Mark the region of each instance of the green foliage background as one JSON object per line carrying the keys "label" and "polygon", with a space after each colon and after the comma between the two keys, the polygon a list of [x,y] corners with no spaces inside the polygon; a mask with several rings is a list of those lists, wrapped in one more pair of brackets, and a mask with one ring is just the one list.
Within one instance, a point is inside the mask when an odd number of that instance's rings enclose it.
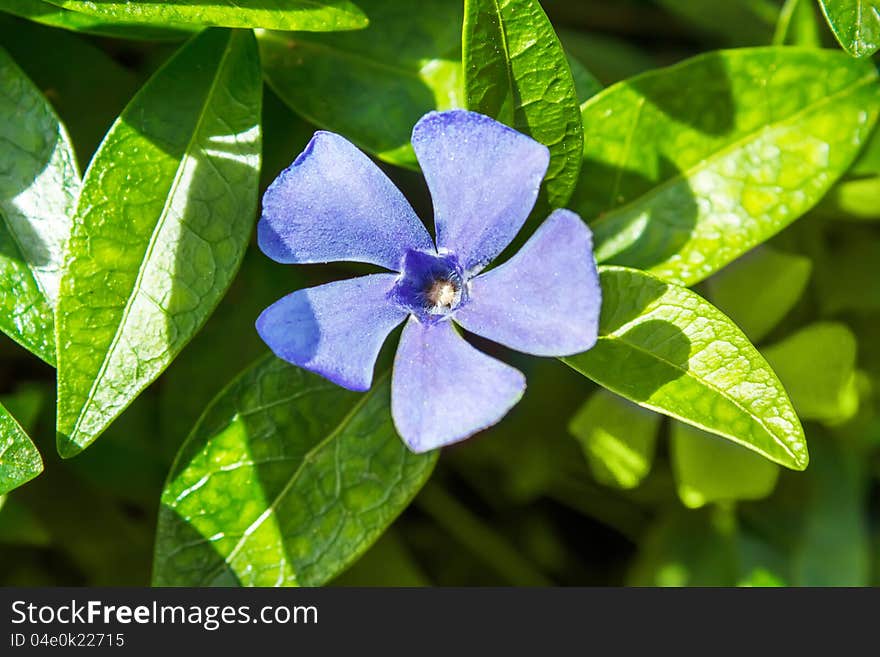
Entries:
{"label": "green foliage background", "polygon": [[[0,513],[0,585],[876,585],[880,583],[880,153],[878,59],[880,6],[872,0],[621,0],[426,0],[413,4],[392,0],[253,3],[142,3],[0,0]],[[374,156],[428,222],[432,208],[408,139],[413,124],[428,110],[465,106],[491,115],[549,145],[552,160],[544,191],[520,243],[554,206],[575,209],[594,229],[605,297],[600,340],[595,350],[563,360],[529,358],[477,339],[481,347],[524,371],[530,383],[523,401],[496,427],[438,454],[411,455],[395,435],[387,405],[387,377],[359,396],[267,356],[252,324],[262,308],[295,289],[367,271],[357,265],[283,267],[261,255],[252,237],[258,197],[319,128],[337,131]],[[381,355],[377,373],[389,370],[394,336]]]}

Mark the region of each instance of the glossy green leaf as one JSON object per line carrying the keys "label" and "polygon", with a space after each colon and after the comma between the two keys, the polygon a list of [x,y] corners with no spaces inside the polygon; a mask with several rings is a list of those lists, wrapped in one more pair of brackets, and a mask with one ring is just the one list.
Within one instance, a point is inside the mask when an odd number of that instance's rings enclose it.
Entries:
{"label": "glossy green leaf", "polygon": [[258,35],[264,74],[268,83],[281,99],[300,115],[320,127],[342,134],[363,149],[391,163],[412,168],[418,167],[410,142],[412,127],[427,111],[462,107],[460,49],[461,3],[444,0],[423,0],[415,13],[409,4],[384,0],[358,0],[371,21],[368,29],[345,33],[321,34],[262,32]]}
{"label": "glossy green leaf", "polygon": [[807,466],[808,458],[803,430],[782,385],[767,363],[735,324],[714,307],[691,290],[671,284],[640,271],[615,267],[602,267],[600,271],[603,299],[598,342],[590,351],[563,360],[573,368],[608,389],[641,405],[729,439],[789,468],[801,470]]}
{"label": "glossy green leaf", "polygon": [[873,64],[856,61],[839,52],[796,48],[758,48],[708,53],[669,68],[653,71],[605,89],[584,105],[585,147],[581,180],[570,205],[593,225],[598,261],[646,269],[673,282],[693,285],[779,231],[814,205],[849,166],[870,133],[880,107],[880,86]]}
{"label": "glossy green leaf", "polygon": [[717,308],[729,316],[753,342],[758,342],[772,330],[795,305],[803,293],[809,280],[812,264],[808,258],[795,254],[776,250],[762,245],[738,259],[707,280],[709,298]]}
{"label": "glossy green leaf", "polygon": [[568,61],[552,25],[537,0],[466,0],[462,38],[465,97],[468,109],[492,116],[543,143],[550,149],[550,163],[544,184],[550,206],[560,207],[566,204],[577,182],[583,145],[583,127],[580,119],[577,92]]}
{"label": "glossy green leaf", "polygon": [[880,46],[880,2],[876,0],[819,0],[819,3],[831,29],[841,46],[851,55],[855,57],[866,57],[877,51]]}
{"label": "glossy green leaf", "polygon": [[818,322],[810,325],[781,341],[762,350],[764,355],[784,384],[799,415],[806,419],[828,422],[838,422],[852,417],[858,411],[858,397],[855,378],[856,350],[856,338],[845,325],[834,322]]}
{"label": "glossy green leaf", "polygon": [[601,390],[591,396],[572,419],[568,429],[581,445],[594,477],[603,484],[624,489],[635,488],[650,471],[653,461],[660,416],[607,391]]}
{"label": "glossy green leaf", "polygon": [[0,403],[0,495],[4,495],[13,489],[29,481],[41,473],[43,469],[43,463],[39,452],[25,432],[3,405]]}
{"label": "glossy green leaf", "polygon": [[0,10],[51,27],[116,38],[158,40],[171,39],[183,39],[192,34],[193,27],[184,25],[163,27],[146,24],[117,23],[110,19],[68,10],[40,0],[3,0]]}
{"label": "glossy green leaf", "polygon": [[0,178],[0,330],[50,364],[55,363],[54,326],[53,314],[57,299],[64,251],[80,186],[80,180],[73,151],[66,131],[46,99],[4,50],[0,49],[0,156],[2,171]]}
{"label": "glossy green leaf", "polygon": [[138,76],[115,60],[103,50],[76,34],[55,29],[8,15],[0,13],[0,40],[19,66],[50,101],[70,136],[80,170],[86,166],[108,129],[140,86]]}
{"label": "glossy green leaf", "polygon": [[680,499],[688,508],[698,508],[709,503],[760,499],[769,495],[775,486],[779,472],[779,467],[745,448],[680,422],[673,422],[671,432],[671,457]]}
{"label": "glossy green leaf", "polygon": [[374,542],[421,488],[433,469],[438,453],[415,455],[408,450],[394,431],[390,413],[390,388],[387,378],[375,383],[371,391],[360,396],[274,358],[264,358],[237,378],[213,401],[180,451],[162,496],[154,569],[155,585],[321,585],[340,573]]}
{"label": "glossy green leaf", "polygon": [[86,173],[62,280],[57,327],[59,348],[57,425],[60,454],[70,457],[89,445],[170,362],[199,329],[229,286],[243,255],[255,218],[260,152],[261,83],[256,45],[252,33],[210,29],[190,42],[152,78],[126,108],[105,139]]}
{"label": "glossy green leaf", "polygon": [[367,26],[368,20],[357,4],[348,0],[263,0],[242,3],[231,0],[156,0],[135,3],[128,0],[102,0],[98,2],[87,0],[48,0],[53,4],[70,10],[119,22],[170,24],[192,24],[212,26],[277,29],[284,30],[325,31],[359,29]]}

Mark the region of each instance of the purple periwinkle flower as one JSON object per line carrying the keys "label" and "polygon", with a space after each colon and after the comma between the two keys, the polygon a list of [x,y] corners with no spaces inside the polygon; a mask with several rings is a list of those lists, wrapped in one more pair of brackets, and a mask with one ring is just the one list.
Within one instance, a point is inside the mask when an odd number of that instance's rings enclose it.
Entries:
{"label": "purple periwinkle flower", "polygon": [[435,243],[400,191],[369,158],[338,134],[319,131],[294,163],[279,175],[265,193],[257,237],[262,251],[277,262],[298,264],[348,260],[375,264],[395,272],[373,274],[296,291],[267,308],[257,320],[257,331],[277,356],[351,390],[368,391],[380,348],[393,328],[406,321],[394,362],[391,405],[393,420],[400,435],[413,452],[423,452],[463,439],[498,422],[520,400],[526,386],[523,373],[475,349],[461,337],[453,324],[519,351],[540,356],[563,356],[583,352],[596,344],[601,296],[589,229],[573,211],[555,210],[514,257],[485,273],[479,274],[513,239],[531,212],[550,159],[547,147],[481,114],[460,110],[427,113],[414,127],[411,141],[432,195],[437,238]]}

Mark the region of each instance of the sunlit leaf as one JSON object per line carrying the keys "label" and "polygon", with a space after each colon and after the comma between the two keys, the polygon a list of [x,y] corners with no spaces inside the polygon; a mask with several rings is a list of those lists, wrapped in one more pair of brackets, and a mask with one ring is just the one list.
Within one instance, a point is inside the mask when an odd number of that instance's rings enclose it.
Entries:
{"label": "sunlit leaf", "polygon": [[37,449],[21,427],[1,403],[0,406],[0,496],[29,481],[41,473],[43,469],[42,459]]}
{"label": "sunlit leaf", "polygon": [[359,29],[369,24],[367,18],[355,3],[348,0],[292,0],[261,2],[236,2],[232,0],[154,0],[146,2],[131,2],[127,0],[102,0],[98,2],[87,0],[48,0],[52,4],[74,11],[122,23],[193,24],[211,26],[236,27],[258,27],[270,29],[320,31]]}
{"label": "sunlit leaf", "polygon": [[555,208],[566,204],[577,182],[583,144],[583,127],[580,121],[577,92],[568,61],[552,25],[537,0],[466,0],[463,33],[463,59],[465,95],[468,108],[496,118],[548,146],[551,156],[545,183],[549,203]]}
{"label": "sunlit leaf", "polygon": [[123,22],[119,23],[99,15],[91,15],[68,10],[40,0],[4,0],[0,10],[52,27],[98,35],[119,38],[156,40],[185,38],[191,34],[193,27],[184,25],[171,26],[166,23],[162,26],[145,24],[141,25]]}
{"label": "sunlit leaf", "polygon": [[872,130],[880,107],[880,86],[874,64],[854,60],[841,52],[790,48],[758,48],[708,53],[669,68],[652,71],[603,90],[584,105],[585,147],[581,179],[571,204],[594,229],[599,261],[647,269],[669,281],[693,285],[771,236],[812,207],[849,166]]}
{"label": "sunlit leaf", "polygon": [[55,363],[54,310],[57,301],[63,255],[80,186],[80,182],[74,154],[66,131],[46,99],[4,50],[0,49],[0,158],[2,170],[0,177],[0,330],[50,364]]}
{"label": "sunlit leaf", "polygon": [[650,470],[653,460],[660,416],[607,391],[600,390],[590,397],[571,420],[569,430],[580,443],[595,478],[604,484],[625,489],[636,487]]}
{"label": "sunlit leaf", "polygon": [[375,383],[371,391],[360,396],[271,357],[263,359],[236,379],[213,401],[182,448],[162,495],[153,583],[160,585],[314,586],[327,582],[348,566],[375,541],[423,485],[433,468],[438,453],[415,455],[408,450],[394,430],[390,413],[390,388],[387,378]]}
{"label": "sunlit leaf", "polygon": [[232,280],[240,262],[255,219],[260,150],[260,116],[261,86],[256,45],[252,33],[210,29],[194,39],[151,79],[126,108],[105,139],[87,171],[67,255],[59,305],[58,427],[59,453],[69,457],[89,445],[173,359],[205,321]]}
{"label": "sunlit leaf", "polygon": [[688,289],[667,283],[641,271],[615,267],[602,267],[600,271],[603,301],[598,344],[589,351],[563,360],[572,367],[608,389],[641,405],[729,439],[789,468],[801,470],[807,466],[808,456],[802,427],[780,382],[768,364],[737,326],[709,303]]}
{"label": "sunlit leaf", "polygon": [[463,107],[460,58],[462,10],[461,3],[444,0],[422,0],[416,13],[408,3],[383,0],[357,0],[370,20],[369,29],[330,34],[263,32],[258,34],[264,74],[268,83],[281,99],[299,114],[315,125],[342,134],[360,147],[391,163],[412,168],[418,167],[410,143],[412,127],[427,111]]}

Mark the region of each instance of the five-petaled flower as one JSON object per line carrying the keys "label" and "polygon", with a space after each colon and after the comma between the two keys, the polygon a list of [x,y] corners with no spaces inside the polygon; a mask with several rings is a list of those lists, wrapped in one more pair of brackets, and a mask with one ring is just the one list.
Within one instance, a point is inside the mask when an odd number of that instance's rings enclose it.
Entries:
{"label": "five-petaled flower", "polygon": [[460,110],[429,113],[415,125],[411,141],[433,198],[437,246],[400,191],[371,160],[340,135],[318,131],[301,155],[268,187],[258,228],[259,245],[266,255],[281,263],[312,263],[348,260],[369,263],[393,270],[296,291],[267,308],[257,320],[257,331],[277,356],[354,391],[369,390],[379,351],[391,330],[406,321],[393,365],[391,411],[398,432],[412,451],[422,452],[463,439],[498,422],[520,400],[526,385],[521,372],[473,348],[452,324],[521,352],[542,356],[566,356],[590,349],[597,339],[600,291],[589,229],[573,211],[555,210],[514,257],[485,273],[479,273],[511,243],[532,210],[549,163],[549,151],[544,145],[481,114]]}

